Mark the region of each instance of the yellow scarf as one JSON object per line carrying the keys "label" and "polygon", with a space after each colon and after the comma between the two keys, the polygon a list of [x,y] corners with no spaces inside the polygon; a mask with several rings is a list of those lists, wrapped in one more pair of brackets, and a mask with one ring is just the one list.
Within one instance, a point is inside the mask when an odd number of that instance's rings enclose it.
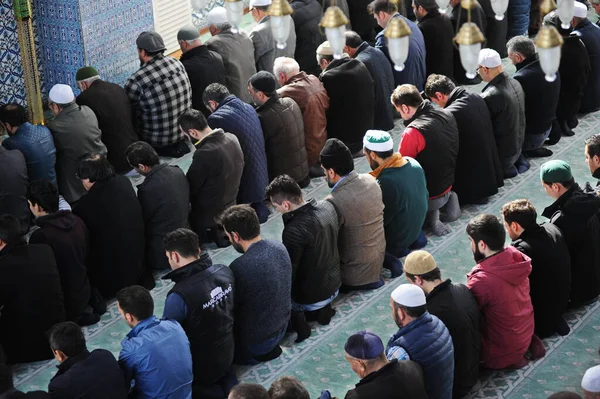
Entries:
{"label": "yellow scarf", "polygon": [[385,168],[391,168],[404,166],[408,161],[402,157],[401,153],[396,153],[386,161],[386,162],[382,164],[374,170],[370,172],[370,175],[377,179],[381,173]]}

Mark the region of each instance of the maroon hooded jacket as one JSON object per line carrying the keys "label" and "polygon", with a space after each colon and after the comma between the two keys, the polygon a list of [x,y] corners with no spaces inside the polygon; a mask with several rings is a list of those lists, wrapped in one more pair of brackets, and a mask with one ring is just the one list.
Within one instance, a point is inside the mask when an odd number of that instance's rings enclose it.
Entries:
{"label": "maroon hooded jacket", "polygon": [[520,362],[528,349],[534,332],[534,325],[533,308],[530,296],[530,289],[528,277],[532,270],[531,259],[510,245],[501,252],[487,258],[473,268],[467,276],[467,286],[473,294],[481,310],[481,337],[482,343],[481,358],[486,368],[497,369],[502,369]]}

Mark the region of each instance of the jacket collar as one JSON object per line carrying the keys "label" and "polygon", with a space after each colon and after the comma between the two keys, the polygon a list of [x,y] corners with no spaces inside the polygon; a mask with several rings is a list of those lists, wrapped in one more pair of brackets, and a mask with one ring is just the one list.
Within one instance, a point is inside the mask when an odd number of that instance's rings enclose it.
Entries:
{"label": "jacket collar", "polygon": [[65,361],[57,366],[58,370],[59,370],[57,374],[62,374],[68,371],[71,367],[77,363],[86,359],[90,356],[90,352],[86,349],[85,350],[81,352],[75,356],[67,358]]}
{"label": "jacket collar", "polygon": [[224,105],[235,100],[238,97],[234,96],[236,95],[230,94],[221,101],[217,107],[215,111],[222,107]]}
{"label": "jacket collar", "polygon": [[127,338],[131,339],[137,336],[144,330],[148,328],[151,328],[155,326],[160,323],[160,321],[157,317],[153,315],[153,316],[141,321],[134,327],[132,329],[127,335]]}
{"label": "jacket collar", "polygon": [[428,100],[424,100],[419,106],[411,119],[404,121],[404,125],[407,126],[419,117],[424,114],[432,110],[433,108],[430,101]]}
{"label": "jacket collar", "polygon": [[270,97],[269,97],[267,101],[263,104],[257,107],[256,110],[258,112],[262,110],[270,108],[272,105],[278,101],[280,97],[278,93],[276,92]]}
{"label": "jacket collar", "polygon": [[208,53],[208,49],[205,45],[201,45],[199,46],[194,48],[181,55],[180,60],[181,61],[187,60],[195,56]]}
{"label": "jacket collar", "polygon": [[163,276],[161,279],[166,280],[171,280],[176,283],[184,279],[201,272],[207,269],[212,266],[212,261],[210,257],[206,251],[200,254],[200,258],[192,262],[187,265],[180,268],[172,271]]}
{"label": "jacket collar", "polygon": [[482,92],[486,91],[489,87],[492,87],[498,85],[499,83],[507,78],[507,75],[503,72],[502,72],[499,74],[489,82],[487,84],[483,89]]}
{"label": "jacket collar", "polygon": [[28,244],[22,236],[17,243],[12,244],[8,244],[1,250],[0,251],[0,257],[7,255],[13,250],[16,248],[24,247]]}
{"label": "jacket collar", "polygon": [[149,60],[141,65],[140,68],[140,69],[144,69],[148,66],[157,62],[158,62],[164,58],[164,55],[162,54],[157,54]]}
{"label": "jacket collar", "polygon": [[80,107],[77,103],[73,103],[64,108],[63,109],[56,117],[59,117],[64,114],[70,113],[76,110],[79,110],[80,108]]}
{"label": "jacket collar", "polygon": [[339,59],[335,59],[330,63],[328,65],[324,71],[322,72],[321,76],[326,73],[335,68],[350,61],[350,59],[347,54],[343,54],[341,58]]}
{"label": "jacket collar", "polygon": [[380,375],[384,373],[389,368],[393,367],[394,364],[398,362],[397,358],[392,360],[388,362],[388,363],[378,370],[369,374],[360,380],[356,385],[356,387],[367,383],[375,379]]}
{"label": "jacket collar", "polygon": [[450,94],[447,101],[446,106],[447,107],[450,105],[459,98],[463,96],[466,90],[464,88],[460,87],[456,87]]}
{"label": "jacket collar", "polygon": [[597,179],[600,179],[600,168],[596,169],[594,172],[593,174],[592,172],[592,176]]}
{"label": "jacket collar", "polygon": [[342,180],[338,181],[334,187],[332,188],[332,192],[333,192],[347,184],[353,180],[358,177],[358,173],[354,170],[347,175],[342,177]]}
{"label": "jacket collar", "polygon": [[370,46],[368,42],[363,41],[356,50],[355,56],[362,52]]}
{"label": "jacket collar", "polygon": [[165,163],[162,164],[160,164],[152,168],[150,172],[145,176],[145,180],[144,181],[149,178],[159,170],[160,170],[169,165]]}
{"label": "jacket collar", "polygon": [[425,323],[426,323],[432,320],[431,314],[427,310],[424,314],[410,322],[408,325],[402,327],[391,337],[391,341],[394,342],[400,337],[406,334]]}
{"label": "jacket collar", "polygon": [[430,293],[426,295],[426,298],[428,302],[432,297],[433,297],[445,290],[452,284],[451,279],[447,279],[435,287],[433,289]]}
{"label": "jacket collar", "polygon": [[516,65],[516,67],[517,71],[521,71],[520,70],[534,65],[539,62],[539,58],[537,53],[535,53],[535,54],[527,58],[522,62]]}
{"label": "jacket collar", "polygon": [[543,216],[549,219],[571,198],[576,190],[580,190],[580,186],[576,183],[571,187],[553,203],[544,209],[542,216]]}
{"label": "jacket collar", "polygon": [[532,236],[533,234],[541,229],[545,229],[543,227],[536,223],[535,225],[529,228],[524,230],[519,237],[514,241],[521,240],[526,240],[527,238]]}
{"label": "jacket collar", "polygon": [[224,134],[224,130],[220,128],[211,131],[210,133],[200,140],[195,142],[194,145],[195,146],[197,150],[198,149],[207,142],[209,142],[215,136]]}
{"label": "jacket collar", "polygon": [[288,79],[284,84],[284,86],[304,79],[307,77],[306,73],[303,71],[302,71],[297,74],[289,78]]}
{"label": "jacket collar", "polygon": [[440,15],[440,12],[437,10],[439,9],[433,9],[435,10],[428,11],[426,15],[418,21],[420,22],[420,23],[429,19],[431,19]]}
{"label": "jacket collar", "polygon": [[282,215],[282,220],[283,218],[284,225],[288,224],[292,219],[301,214],[311,210],[315,209],[316,205],[316,200],[314,199],[310,199],[310,200],[300,207],[293,211],[288,212]]}
{"label": "jacket collar", "polygon": [[[590,19],[585,18],[573,29],[575,30],[579,30],[588,26],[593,23],[589,20]],[[596,23],[600,25],[600,21],[599,21]]]}

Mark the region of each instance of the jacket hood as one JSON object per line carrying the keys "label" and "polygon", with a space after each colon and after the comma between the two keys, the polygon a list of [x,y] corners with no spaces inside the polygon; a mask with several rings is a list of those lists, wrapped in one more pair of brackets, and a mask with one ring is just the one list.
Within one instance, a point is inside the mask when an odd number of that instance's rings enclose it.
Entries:
{"label": "jacket hood", "polygon": [[469,277],[477,273],[482,272],[499,277],[514,286],[518,286],[524,282],[530,274],[532,269],[531,264],[531,259],[512,246],[508,246],[502,251],[487,258],[473,268],[473,270],[467,275]]}
{"label": "jacket hood", "polygon": [[593,193],[587,193],[583,192],[579,185],[576,183],[571,187],[560,197],[543,211],[542,216],[546,217],[550,219],[557,211],[561,210],[571,215],[587,215],[595,213],[600,203],[598,196]]}
{"label": "jacket hood", "polygon": [[73,229],[77,222],[77,217],[73,215],[71,211],[65,210],[61,210],[53,214],[46,215],[36,219],[36,224],[41,227],[46,226],[51,226],[64,231],[69,231]]}

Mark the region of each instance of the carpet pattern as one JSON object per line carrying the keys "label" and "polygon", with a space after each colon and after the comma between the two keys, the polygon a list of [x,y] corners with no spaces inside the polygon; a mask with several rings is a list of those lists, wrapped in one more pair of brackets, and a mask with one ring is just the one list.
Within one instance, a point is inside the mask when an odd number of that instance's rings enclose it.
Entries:
{"label": "carpet pattern", "polygon": [[[304,382],[312,397],[317,397],[322,389],[329,389],[334,396],[342,397],[358,380],[344,358],[343,346],[348,336],[357,331],[367,329],[380,335],[385,342],[397,329],[393,321],[389,305],[389,295],[394,288],[405,281],[404,275],[391,281],[388,273],[385,285],[379,290],[341,295],[334,303],[337,313],[328,326],[313,325],[312,336],[300,344],[294,344],[295,334],[287,335],[282,345],[284,349],[282,356],[274,361],[251,367],[241,367],[237,370],[241,381],[261,383],[267,387],[280,375],[294,375]],[[581,391],[580,381],[585,369],[600,363],[598,355],[600,320],[600,304],[596,303],[566,315],[572,330],[567,337],[554,336],[544,341],[547,349],[547,356],[520,370],[507,372],[490,372],[481,376],[480,385],[472,393],[472,398],[545,398],[550,393],[562,390]],[[545,193],[539,180],[539,167],[546,159],[538,159],[531,162],[531,170],[505,182],[505,186],[484,205],[465,207],[460,219],[450,224],[452,232],[444,237],[430,237],[426,249],[434,255],[444,277],[460,283],[466,283],[466,275],[475,264],[464,228],[470,218],[484,212],[499,215],[501,206],[507,201],[527,197],[536,207],[539,215],[552,201]],[[573,138],[564,138],[551,149],[555,152],[554,159],[563,159],[570,163],[576,180],[581,184],[592,179],[584,161],[583,142],[591,134],[600,132],[600,112],[582,118]],[[85,329],[90,349],[105,348],[118,355],[121,341],[129,329],[121,319],[113,302],[99,324]],[[55,360],[17,366],[15,382],[21,390],[45,389],[55,370]],[[275,212],[262,227],[262,238],[281,240],[282,218]],[[323,199],[330,191],[323,178],[314,179],[304,191],[306,198]],[[232,248],[222,249],[208,248],[214,262],[228,264],[239,255]],[[153,294],[156,304],[156,315],[161,315],[169,285],[159,280]],[[370,171],[366,159],[356,159],[356,169],[360,172]],[[176,162],[186,171],[192,158],[190,154]],[[398,123],[392,134],[397,145],[402,123]],[[141,178],[133,178],[133,185],[138,184]]]}

